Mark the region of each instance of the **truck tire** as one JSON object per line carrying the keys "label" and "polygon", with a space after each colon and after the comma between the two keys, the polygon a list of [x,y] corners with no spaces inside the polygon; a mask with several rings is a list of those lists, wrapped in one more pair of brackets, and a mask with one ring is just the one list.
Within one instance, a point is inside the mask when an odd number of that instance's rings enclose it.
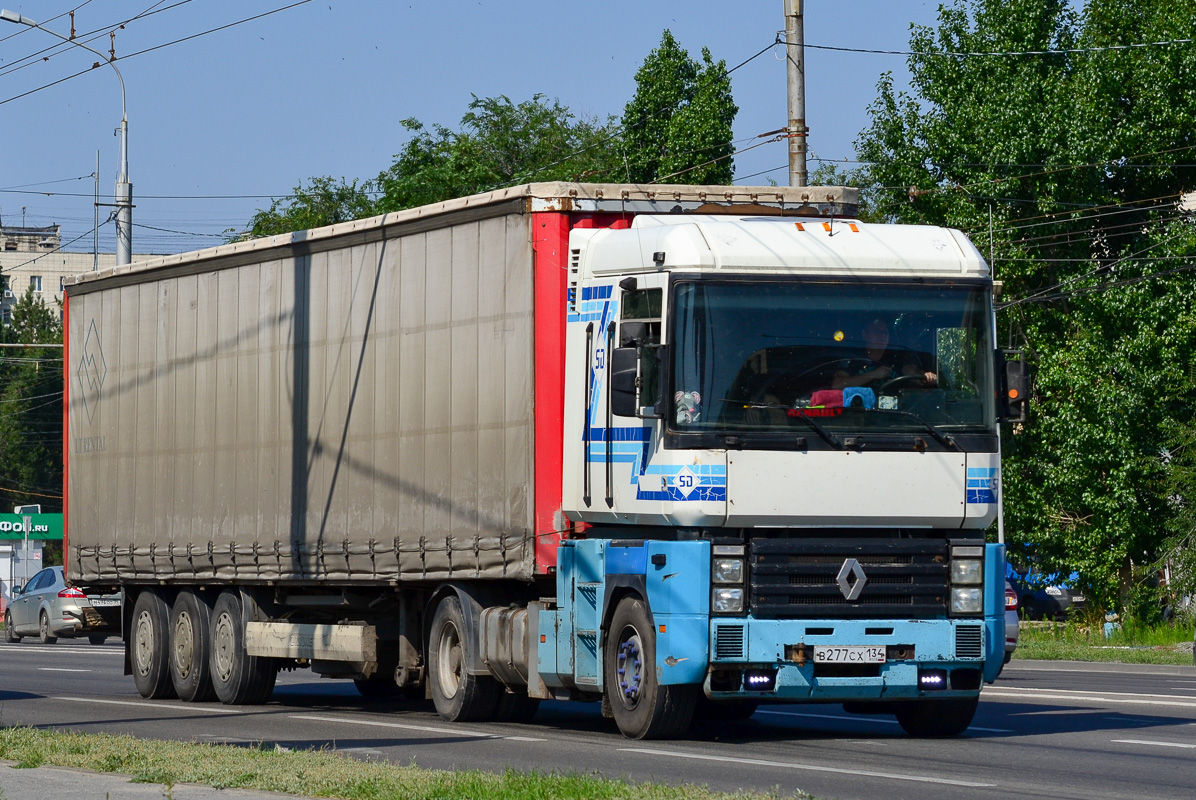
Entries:
{"label": "truck tire", "polygon": [[933,699],[897,703],[895,710],[896,719],[902,728],[911,736],[927,738],[956,736],[962,733],[970,726],[978,705],[978,696],[967,698]]}
{"label": "truck tire", "polygon": [[57,642],[58,638],[51,633],[49,625],[49,615],[44,609],[39,616],[39,641],[43,644],[53,644]]}
{"label": "truck tire", "polygon": [[604,672],[612,713],[618,727],[625,736],[636,739],[671,738],[684,733],[691,722],[699,688],[695,685],[662,685],[658,683],[655,669],[656,659],[656,634],[644,604],[639,598],[627,597],[620,601],[614,612],[606,641]]}
{"label": "truck tire", "polygon": [[210,634],[211,652],[210,656],[211,678],[215,694],[222,703],[229,705],[242,705],[262,703],[271,696],[278,671],[270,658],[248,655],[245,648],[245,629],[241,598],[238,593],[226,590],[220,593],[211,611]]}
{"label": "truck tire", "polygon": [[140,592],[134,605],[129,646],[129,652],[134,682],[141,696],[148,699],[158,699],[174,697],[174,690],[169,673],[169,607],[162,597],[153,589]]}
{"label": "truck tire", "polygon": [[199,594],[191,590],[183,590],[177,596],[172,606],[170,629],[170,677],[178,697],[184,701],[197,702],[211,700],[215,695],[211,677],[210,655],[211,647],[210,631],[211,623],[211,609]]}
{"label": "truck tire", "polygon": [[21,641],[21,637],[16,634],[12,619],[11,612],[7,611],[5,613],[5,641],[8,643],[18,643]]}
{"label": "truck tire", "polygon": [[470,675],[467,670],[469,640],[459,599],[454,595],[449,595],[440,602],[433,617],[429,633],[428,658],[428,680],[430,693],[436,709],[441,717],[450,721],[477,721],[489,719],[495,711],[502,688],[493,677],[482,675]]}

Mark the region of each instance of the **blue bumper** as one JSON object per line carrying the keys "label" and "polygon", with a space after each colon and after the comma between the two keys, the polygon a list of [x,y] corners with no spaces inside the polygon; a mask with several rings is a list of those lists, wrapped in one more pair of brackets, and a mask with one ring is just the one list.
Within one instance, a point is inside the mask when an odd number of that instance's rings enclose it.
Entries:
{"label": "blue bumper", "polygon": [[[755,698],[764,700],[830,702],[976,695],[983,677],[992,634],[984,620],[834,620],[832,633],[810,635],[811,621],[741,619],[717,619],[711,622],[710,669],[703,689],[713,698]],[[885,647],[889,656],[885,663],[844,669],[813,663],[813,647],[817,645],[867,645]],[[924,689],[918,675],[932,671],[945,671],[943,688]],[[775,679],[763,682],[765,689],[750,689],[745,675],[775,672]],[[739,653],[732,652],[739,641],[743,641]]]}

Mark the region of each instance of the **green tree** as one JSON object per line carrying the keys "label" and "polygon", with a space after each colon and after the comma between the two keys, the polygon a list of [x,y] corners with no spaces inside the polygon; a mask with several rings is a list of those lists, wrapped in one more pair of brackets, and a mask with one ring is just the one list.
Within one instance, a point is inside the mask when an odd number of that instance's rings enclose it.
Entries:
{"label": "green tree", "polygon": [[393,165],[379,176],[377,182],[383,193],[379,206],[382,211],[394,211],[530,181],[583,180],[611,174],[612,157],[609,145],[615,133],[612,121],[579,117],[558,101],[537,94],[531,100],[515,103],[505,96],[485,98],[473,97],[457,131],[436,124],[429,129],[413,118],[401,123],[413,136],[396,156]]}
{"label": "green tree", "polygon": [[738,109],[733,100],[725,61],[714,62],[708,49],[703,48],[701,62],[692,58],[666,28],[658,47],[651,51],[636,74],[636,92],[625,107],[622,118],[623,134],[621,142],[627,180],[638,183],[658,181],[710,185],[731,184],[734,174],[733,161],[732,126]]}
{"label": "green tree", "polygon": [[[62,348],[5,348],[5,357],[0,363],[0,502],[7,506],[22,504],[41,504],[44,511],[60,512],[62,495],[63,397]],[[25,344],[62,344],[62,330],[58,313],[46,306],[40,295],[35,295],[31,287],[14,306],[11,325],[3,330],[4,342]]]}
{"label": "green tree", "polygon": [[[997,319],[1032,355],[1036,383],[1030,426],[1005,438],[1006,525],[1013,559],[1037,558],[1046,569],[1080,570],[1099,606],[1115,607],[1130,595],[1135,567],[1155,561],[1174,506],[1168,497],[1166,444],[1178,424],[1191,421],[1194,407],[1189,371],[1196,337],[1190,314],[1195,293],[1191,272],[1170,270],[1196,255],[1191,223],[1178,219],[1174,202],[1191,181],[1190,165],[1196,145],[1189,121],[1196,116],[1196,53],[1189,46],[1109,47],[1196,37],[1196,3],[1191,0],[1090,0],[1078,13],[1069,0],[957,0],[941,8],[937,27],[914,27],[911,37],[911,94],[895,93],[890,75],[884,76],[857,149],[867,166],[855,176],[866,188],[872,214],[891,221],[951,225],[992,246],[994,276],[1005,283],[1006,306]],[[959,53],[999,53],[1023,55],[963,56]]]}
{"label": "green tree", "polygon": [[343,178],[338,180],[326,176],[313,178],[305,185],[299,184],[288,197],[273,201],[269,209],[257,211],[251,219],[245,233],[232,234],[229,239],[256,238],[324,226],[366,217],[376,214],[376,203],[371,194],[372,186],[370,182],[347,181]]}

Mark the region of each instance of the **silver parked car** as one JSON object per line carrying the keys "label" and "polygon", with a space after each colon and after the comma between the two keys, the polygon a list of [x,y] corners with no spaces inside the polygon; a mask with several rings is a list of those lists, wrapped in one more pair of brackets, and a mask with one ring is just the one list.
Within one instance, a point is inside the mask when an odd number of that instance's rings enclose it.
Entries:
{"label": "silver parked car", "polygon": [[102,643],[106,637],[119,633],[121,605],[121,595],[85,595],[81,590],[66,585],[62,566],[44,568],[31,578],[26,586],[14,588],[13,597],[5,613],[5,640],[10,643],[19,642],[22,637],[34,636],[44,643],[55,643],[59,637],[87,636],[93,643]]}
{"label": "silver parked car", "polygon": [[1018,616],[1019,604],[1019,596],[1012,582],[1007,579],[1005,594],[1005,650],[1004,663],[1009,663],[1013,653],[1016,649],[1019,637],[1019,620]]}

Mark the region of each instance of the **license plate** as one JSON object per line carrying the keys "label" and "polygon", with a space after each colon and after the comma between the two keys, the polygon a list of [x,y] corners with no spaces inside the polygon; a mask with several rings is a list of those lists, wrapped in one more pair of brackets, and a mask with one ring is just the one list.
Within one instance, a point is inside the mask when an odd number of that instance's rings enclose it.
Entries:
{"label": "license plate", "polygon": [[1085,597],[1082,595],[1072,594],[1072,601],[1076,603],[1080,603],[1085,602]]}
{"label": "license plate", "polygon": [[120,601],[116,599],[92,599],[88,602],[94,607],[111,607],[119,605]]}
{"label": "license plate", "polygon": [[886,663],[886,649],[882,646],[842,646],[814,645],[814,663],[862,664]]}

